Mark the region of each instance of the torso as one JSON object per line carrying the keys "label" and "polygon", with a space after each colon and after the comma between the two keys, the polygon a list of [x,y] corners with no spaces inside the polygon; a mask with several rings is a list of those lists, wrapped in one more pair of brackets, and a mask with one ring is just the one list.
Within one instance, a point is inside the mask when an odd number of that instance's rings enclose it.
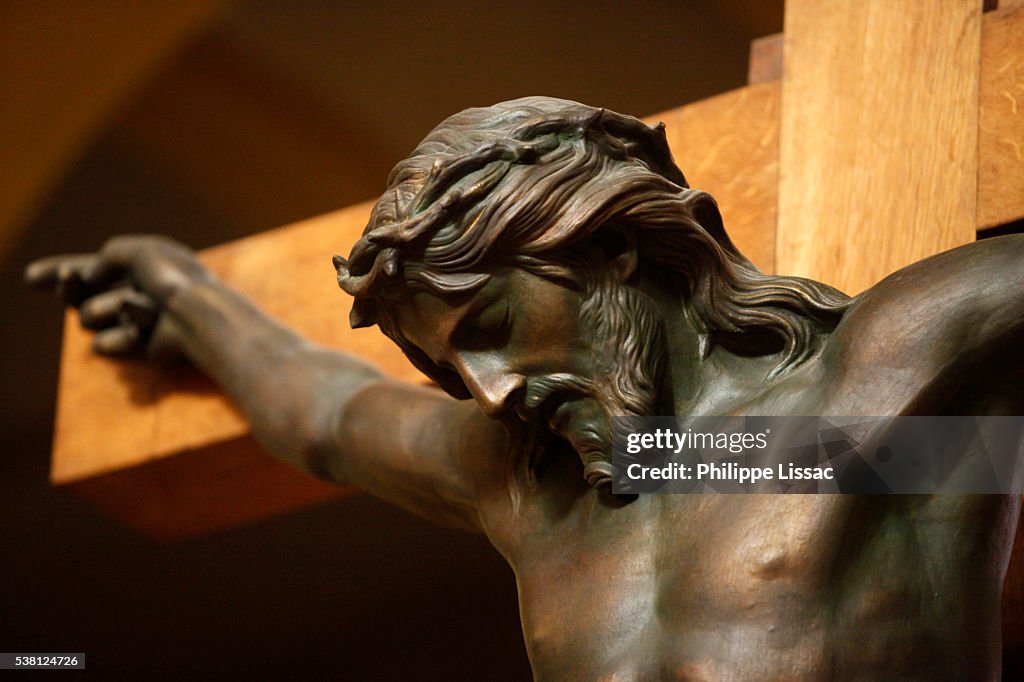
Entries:
{"label": "torso", "polygon": [[[585,487],[576,455],[569,450],[542,475],[536,488],[512,511],[506,494],[482,515],[487,533],[517,573],[524,634],[535,675],[540,680],[637,680],[998,679],[1000,672],[1000,614],[1002,583],[1018,515],[1018,496],[643,495],[627,503]],[[953,256],[941,256],[905,269],[863,296],[803,370],[735,411],[740,413],[781,415],[1024,414],[1024,365],[1008,353],[986,355],[988,339],[976,332],[994,317],[980,305],[964,308],[965,295],[952,295],[949,282],[971,292],[979,281],[971,260],[1001,249],[986,244]],[[1021,331],[1019,307],[997,309],[1014,339]],[[948,296],[934,296],[945,282]]]}
{"label": "torso", "polygon": [[[999,631],[1002,582],[1020,502],[1012,496],[648,495],[623,504],[584,486],[575,454],[570,451],[542,476],[537,490],[523,497],[518,513],[488,528],[492,540],[509,560],[517,575],[524,635],[537,680],[639,680],[998,679],[1001,664]],[[935,372],[922,364],[882,392],[863,388],[871,381],[833,363],[850,361],[850,352],[820,356],[800,380],[765,395],[762,404],[750,406],[751,413],[808,414],[807,403],[827,414],[919,414],[923,411],[986,414],[1021,408],[1020,393],[1003,372],[1002,390],[976,385],[989,379],[975,373],[939,404],[924,400],[919,391]]]}
{"label": "torso", "polygon": [[1014,500],[1003,497],[921,497],[648,495],[620,508],[605,507],[597,493],[582,494],[568,509],[541,493],[522,508],[523,529],[509,557],[518,578],[524,634],[537,679],[640,680],[995,679],[999,668],[999,609],[1004,548],[1016,514]]}
{"label": "torso", "polygon": [[578,463],[569,451],[544,472],[534,493],[523,496],[516,516],[487,530],[517,574],[524,637],[538,680],[640,680],[999,679],[1001,646],[999,637],[1002,582],[1020,503],[1014,496],[684,495],[642,495],[626,502],[570,481],[582,481]]}

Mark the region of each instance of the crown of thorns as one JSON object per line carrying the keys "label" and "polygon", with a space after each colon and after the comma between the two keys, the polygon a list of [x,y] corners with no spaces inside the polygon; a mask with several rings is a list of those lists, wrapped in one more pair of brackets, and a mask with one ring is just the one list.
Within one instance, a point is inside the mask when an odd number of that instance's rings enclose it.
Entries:
{"label": "crown of thorns", "polygon": [[[353,328],[371,326],[377,322],[375,301],[384,289],[399,282],[404,269],[415,268],[418,276],[430,282],[431,273],[410,260],[409,255],[419,254],[444,227],[456,223],[490,194],[516,166],[542,166],[549,157],[570,145],[592,145],[611,160],[638,159],[655,173],[681,187],[689,186],[670,154],[663,122],[651,127],[634,117],[550,98],[529,98],[506,103],[511,109],[502,112],[503,104],[491,109],[470,110],[449,119],[429,135],[411,157],[397,166],[389,179],[389,189],[376,204],[362,237],[354,246],[348,259],[334,256],[340,287],[356,299],[349,318]],[[444,274],[447,288],[470,289],[487,276],[478,273],[450,271]],[[558,109],[537,113],[539,104],[549,110],[554,102]],[[490,113],[490,117],[473,116],[475,112]]]}

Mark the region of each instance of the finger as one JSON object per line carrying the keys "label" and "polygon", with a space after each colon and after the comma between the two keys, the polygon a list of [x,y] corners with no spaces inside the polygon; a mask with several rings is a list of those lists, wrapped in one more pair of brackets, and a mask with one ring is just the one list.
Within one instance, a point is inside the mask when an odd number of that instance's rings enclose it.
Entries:
{"label": "finger", "polygon": [[120,324],[129,324],[145,330],[154,324],[159,313],[158,306],[150,297],[129,286],[123,286],[91,297],[82,304],[80,312],[80,321],[83,327],[90,329],[97,330]]}
{"label": "finger", "polygon": [[132,324],[138,328],[144,330],[151,328],[155,323],[159,315],[159,307],[151,297],[131,287],[123,300],[120,313],[120,319],[123,324]]}
{"label": "finger", "polygon": [[[87,329],[103,329],[117,325],[126,311],[138,308],[143,309],[147,306],[148,298],[140,294],[130,287],[120,287],[91,297],[83,303],[79,317],[83,327]],[[137,314],[127,314],[125,321],[141,328],[146,327],[143,315]],[[152,316],[149,322],[153,322]]]}
{"label": "finger", "polygon": [[89,287],[85,284],[77,271],[68,269],[70,270],[63,272],[59,271],[57,282],[55,290],[59,298],[68,306],[77,307],[90,296],[91,292]]}
{"label": "finger", "polygon": [[163,250],[188,252],[189,250],[182,245],[164,236],[152,234],[136,234],[115,236],[106,241],[100,250],[101,259],[108,264],[129,268],[133,266],[141,255],[154,249]]}
{"label": "finger", "polygon": [[99,287],[124,279],[131,270],[131,265],[127,263],[120,254],[114,254],[120,256],[116,261],[110,257],[111,252],[105,246],[97,256],[95,264],[88,272],[88,283],[94,286]]}
{"label": "finger", "polygon": [[100,331],[94,336],[92,344],[94,352],[103,355],[110,355],[114,356],[130,354],[139,350],[141,334],[139,329],[133,325],[124,325]]}
{"label": "finger", "polygon": [[158,300],[171,293],[179,286],[209,274],[190,249],[168,238],[156,235],[131,235],[112,238],[106,242],[100,251],[100,274],[110,269],[119,269],[121,273],[130,271],[133,282],[138,288],[152,295]]}
{"label": "finger", "polygon": [[85,255],[67,258],[57,266],[55,290],[58,296],[67,305],[78,307],[83,301],[94,293],[95,289],[88,284],[88,278],[97,265],[98,260],[95,255]]}
{"label": "finger", "polygon": [[24,274],[25,281],[28,285],[43,289],[52,289],[56,287],[60,274],[66,274],[71,270],[92,269],[96,261],[96,256],[92,254],[70,254],[47,257],[35,260],[26,267]]}
{"label": "finger", "polygon": [[167,238],[156,235],[122,235],[113,237],[106,241],[100,249],[98,267],[93,276],[103,278],[112,278],[126,271],[135,269],[139,264],[140,260],[148,253],[181,247]]}

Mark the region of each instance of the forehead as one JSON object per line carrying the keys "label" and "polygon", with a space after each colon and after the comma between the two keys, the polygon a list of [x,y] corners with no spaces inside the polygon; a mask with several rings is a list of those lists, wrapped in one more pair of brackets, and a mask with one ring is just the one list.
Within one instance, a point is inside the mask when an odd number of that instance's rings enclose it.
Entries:
{"label": "forehead", "polygon": [[577,319],[581,293],[577,289],[513,267],[498,268],[477,290],[461,294],[439,294],[422,290],[408,292],[401,302],[388,304],[390,316],[406,339],[435,360],[446,357],[454,345],[465,339],[465,333],[484,316],[490,319],[492,310],[510,315],[516,319],[516,327],[527,337],[543,344],[552,334],[562,335],[566,321]]}
{"label": "forehead", "polygon": [[395,321],[405,338],[433,358],[442,355],[460,322],[469,315],[479,310],[503,295],[502,277],[491,276],[488,282],[474,292],[452,295],[442,295],[427,291],[413,291],[400,302],[389,306]]}

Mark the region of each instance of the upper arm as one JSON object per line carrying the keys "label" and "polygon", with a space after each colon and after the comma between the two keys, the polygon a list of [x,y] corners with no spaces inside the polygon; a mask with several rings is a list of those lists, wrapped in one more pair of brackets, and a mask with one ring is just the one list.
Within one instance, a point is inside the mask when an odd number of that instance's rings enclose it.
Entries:
{"label": "upper arm", "polygon": [[864,395],[864,404],[879,405],[888,409],[933,410],[941,407],[929,401],[951,395],[992,363],[1022,362],[1015,349],[1024,339],[1024,236],[1013,236],[981,241],[948,251],[903,268],[857,297],[831,341],[829,366],[835,371],[835,389],[845,395]]}
{"label": "upper arm", "polygon": [[[885,316],[885,321],[869,321],[868,325],[896,325],[907,333],[902,335],[910,345],[919,337],[942,351],[941,357],[973,356],[986,349],[1018,337],[1024,329],[1024,236],[1013,235],[974,243],[939,254],[904,268],[883,280],[864,295],[863,307],[874,317]],[[889,342],[901,340],[892,337]]]}
{"label": "upper arm", "polygon": [[479,509],[483,498],[504,485],[514,441],[500,423],[485,416],[473,401],[458,401],[435,389],[381,379],[364,387],[327,421],[327,431],[320,447],[325,473],[335,480],[356,486],[376,496],[428,518],[449,525],[480,529]]}

